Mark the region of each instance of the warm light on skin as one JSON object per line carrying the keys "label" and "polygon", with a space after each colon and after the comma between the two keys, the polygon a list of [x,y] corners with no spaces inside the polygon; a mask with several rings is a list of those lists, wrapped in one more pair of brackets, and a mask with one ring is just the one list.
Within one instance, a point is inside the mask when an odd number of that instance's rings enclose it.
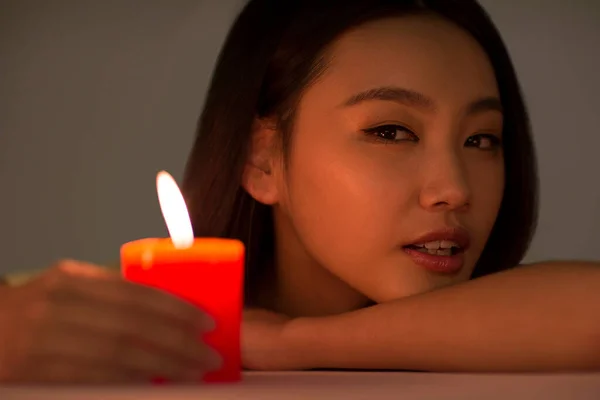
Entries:
{"label": "warm light on skin", "polygon": [[167,171],[162,171],[157,174],[156,182],[157,192],[162,213],[173,244],[177,248],[182,249],[191,247],[194,241],[194,235],[186,204],[177,184],[172,176]]}

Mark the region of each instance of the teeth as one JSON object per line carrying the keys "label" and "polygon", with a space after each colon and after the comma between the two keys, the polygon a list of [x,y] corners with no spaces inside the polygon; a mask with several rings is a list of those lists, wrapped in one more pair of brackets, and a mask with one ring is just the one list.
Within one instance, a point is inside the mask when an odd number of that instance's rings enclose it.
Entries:
{"label": "teeth", "polygon": [[417,250],[419,251],[428,254],[432,255],[445,256],[451,256],[453,251],[449,248],[443,249],[431,249],[421,248]]}
{"label": "teeth", "polygon": [[440,248],[441,242],[439,241],[435,241],[431,242],[428,242],[424,244],[424,247],[427,249],[432,250],[436,250]]}
{"label": "teeth", "polygon": [[417,247],[423,247],[429,250],[447,249],[451,249],[453,247],[458,248],[460,247],[456,242],[445,240],[441,240],[443,241],[434,241],[420,244],[416,244]]}

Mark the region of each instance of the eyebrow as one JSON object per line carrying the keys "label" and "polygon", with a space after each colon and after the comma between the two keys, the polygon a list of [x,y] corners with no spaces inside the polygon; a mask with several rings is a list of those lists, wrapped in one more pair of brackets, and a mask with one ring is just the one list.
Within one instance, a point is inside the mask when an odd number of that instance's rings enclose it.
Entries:
{"label": "eyebrow", "polygon": [[477,100],[473,102],[468,106],[467,111],[468,114],[474,114],[489,111],[496,111],[503,114],[504,112],[501,100],[498,97],[491,96],[485,97]]}
{"label": "eyebrow", "polygon": [[435,105],[432,99],[420,93],[410,90],[397,87],[386,86],[366,90],[352,96],[343,103],[344,108],[345,107],[353,106],[364,102],[377,100],[382,101],[394,101],[412,107],[426,109],[432,111],[435,109]]}
{"label": "eyebrow", "polygon": [[[436,110],[436,105],[434,100],[427,96],[418,92],[412,90],[391,86],[384,86],[370,89],[360,92],[352,96],[342,103],[342,106],[347,107],[353,106],[368,101],[391,101],[432,112]],[[467,110],[467,114],[474,114],[489,111],[497,111],[503,114],[503,108],[500,99],[494,96],[488,96],[477,100],[468,105]]]}

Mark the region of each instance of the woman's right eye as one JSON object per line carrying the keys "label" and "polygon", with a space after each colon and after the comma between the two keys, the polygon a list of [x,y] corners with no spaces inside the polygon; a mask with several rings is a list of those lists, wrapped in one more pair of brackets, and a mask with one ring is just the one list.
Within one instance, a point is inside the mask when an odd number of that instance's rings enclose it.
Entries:
{"label": "woman's right eye", "polygon": [[381,142],[388,143],[407,141],[419,141],[418,137],[410,130],[402,125],[392,124],[386,124],[388,125],[383,125],[372,128],[366,129],[363,132],[372,137],[376,140]]}

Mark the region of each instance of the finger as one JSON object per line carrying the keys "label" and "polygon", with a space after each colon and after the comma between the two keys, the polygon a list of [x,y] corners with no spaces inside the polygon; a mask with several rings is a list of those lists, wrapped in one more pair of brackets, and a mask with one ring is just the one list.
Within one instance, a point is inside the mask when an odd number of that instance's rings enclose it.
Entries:
{"label": "finger", "polygon": [[[132,351],[131,346],[146,347],[148,351],[152,350],[153,357],[161,357],[171,359],[176,363],[187,364],[196,369],[208,368],[216,361],[206,345],[202,341],[198,330],[188,325],[177,323],[169,323],[157,318],[153,315],[122,307],[116,307],[109,304],[85,302],[55,304],[52,314],[56,317],[49,317],[53,324],[52,330],[56,332],[63,330],[86,331],[81,335],[100,336],[112,343],[113,348],[99,349],[101,353],[110,357],[120,357],[122,352]],[[142,364],[148,362],[156,364],[159,360],[138,361],[134,358],[134,363]],[[139,354],[135,357],[150,357],[147,353]],[[94,347],[90,346],[91,351],[97,351]]]}
{"label": "finger", "polygon": [[123,336],[108,336],[96,331],[62,325],[61,329],[55,329],[40,340],[40,344],[33,358],[67,358],[94,365],[116,369],[125,374],[132,374],[148,379],[158,376],[165,377],[175,381],[191,379],[197,381],[201,372],[217,369],[220,365],[218,357],[208,346],[202,346],[204,356],[199,360],[191,360],[172,353],[163,352],[150,346],[143,345]]}
{"label": "finger", "polygon": [[114,303],[146,308],[165,316],[191,322],[198,325],[200,329],[209,330],[214,329],[214,321],[205,313],[197,307],[187,302],[161,290],[125,281],[120,275],[89,263],[70,260],[63,260],[57,264],[56,270],[59,274],[51,274],[50,285],[61,289],[58,294],[63,296],[74,295],[94,296]]}
{"label": "finger", "polygon": [[117,372],[119,376],[128,376],[132,379],[148,381],[152,378],[159,376],[174,381],[197,381],[203,371],[215,370],[219,365],[211,365],[210,350],[206,348],[206,356],[202,363],[192,363],[187,359],[158,351],[150,347],[141,346],[130,341],[123,337],[111,337],[92,331],[63,326],[63,329],[55,330],[40,340],[40,344],[31,358],[32,365],[37,366],[41,361],[69,359],[72,364],[92,365],[100,369],[108,369]]}
{"label": "finger", "polygon": [[89,298],[104,303],[109,303],[118,307],[126,307],[139,310],[145,313],[153,313],[169,321],[179,321],[187,323],[202,331],[208,331],[214,329],[214,321],[204,312],[194,305],[163,291],[118,279],[79,279],[75,278],[68,283],[69,288],[68,292],[79,298]]}

